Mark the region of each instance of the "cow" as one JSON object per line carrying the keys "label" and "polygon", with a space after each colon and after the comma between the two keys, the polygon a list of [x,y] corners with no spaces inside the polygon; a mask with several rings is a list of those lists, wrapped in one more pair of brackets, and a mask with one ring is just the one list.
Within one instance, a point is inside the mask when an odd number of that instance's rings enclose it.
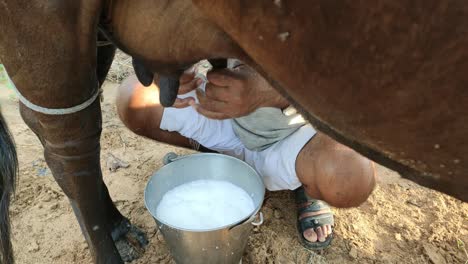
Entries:
{"label": "cow", "polygon": [[[461,1],[408,0],[344,1],[259,0],[255,1],[231,0],[73,0],[0,0],[0,60],[5,66],[20,94],[20,112],[25,122],[39,138],[44,148],[44,156],[57,182],[69,199],[92,254],[95,263],[122,263],[134,258],[116,248],[115,241],[123,241],[127,247],[142,246],[147,242],[144,235],[117,210],[103,182],[99,159],[100,155],[101,112],[98,95],[117,46],[133,57],[136,70],[142,82],[149,83],[153,79],[162,80],[161,102],[171,103],[176,93],[178,78],[183,71],[201,59],[237,58],[252,66],[264,76],[304,114],[306,118],[320,130],[377,162],[396,170],[413,181],[468,201],[468,164],[466,160],[468,145],[465,140],[468,130],[468,3]],[[8,207],[17,171],[16,155],[6,125],[0,124],[0,216],[1,263],[14,263],[9,239]],[[113,45],[97,45],[106,37]]]}

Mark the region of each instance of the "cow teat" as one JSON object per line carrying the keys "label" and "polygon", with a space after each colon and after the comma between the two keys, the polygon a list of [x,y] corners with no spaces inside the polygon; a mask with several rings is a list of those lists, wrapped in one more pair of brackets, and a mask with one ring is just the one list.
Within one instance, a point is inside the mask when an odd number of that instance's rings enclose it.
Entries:
{"label": "cow teat", "polygon": [[174,103],[177,97],[178,92],[179,88],[179,77],[181,76],[166,76],[160,75],[159,77],[159,81],[158,85],[160,90],[160,102],[162,106],[167,107],[171,107]]}
{"label": "cow teat", "polygon": [[134,57],[132,57],[132,64],[136,75],[140,83],[141,83],[146,87],[150,86],[153,83],[154,75],[151,71],[148,70],[140,60]]}

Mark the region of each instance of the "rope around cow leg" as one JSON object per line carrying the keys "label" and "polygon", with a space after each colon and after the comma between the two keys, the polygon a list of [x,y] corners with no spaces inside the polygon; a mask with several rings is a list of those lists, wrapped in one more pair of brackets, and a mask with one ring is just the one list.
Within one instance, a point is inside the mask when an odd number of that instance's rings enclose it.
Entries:
{"label": "rope around cow leg", "polygon": [[48,108],[39,106],[31,102],[21,94],[15,85],[10,78],[6,71],[7,78],[13,88],[18,96],[20,102],[33,111],[41,113],[47,115],[66,115],[75,113],[85,109],[88,107],[102,94],[102,89],[97,88],[91,98],[82,103],[78,105],[67,108]]}

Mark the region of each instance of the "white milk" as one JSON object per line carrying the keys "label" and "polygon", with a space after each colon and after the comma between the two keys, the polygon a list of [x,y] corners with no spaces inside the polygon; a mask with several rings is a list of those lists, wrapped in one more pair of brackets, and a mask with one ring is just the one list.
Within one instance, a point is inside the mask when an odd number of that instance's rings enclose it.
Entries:
{"label": "white milk", "polygon": [[232,224],[245,218],[252,214],[255,209],[253,200],[246,191],[227,181],[211,180],[198,180],[180,185],[167,192],[163,197],[156,210],[156,217],[163,222],[174,227],[193,230],[212,229]]}

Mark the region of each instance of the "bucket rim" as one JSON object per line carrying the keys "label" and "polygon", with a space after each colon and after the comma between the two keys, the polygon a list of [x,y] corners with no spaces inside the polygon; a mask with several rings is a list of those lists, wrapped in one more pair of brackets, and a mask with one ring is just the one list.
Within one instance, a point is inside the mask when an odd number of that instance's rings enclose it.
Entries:
{"label": "bucket rim", "polygon": [[[232,228],[250,221],[253,221],[254,218],[258,213],[263,205],[264,198],[266,193],[264,184],[262,179],[255,169],[252,168],[249,164],[244,161],[234,157],[228,155],[217,153],[196,153],[180,156],[180,159],[174,160],[173,162],[164,165],[154,172],[152,176],[148,180],[145,187],[144,192],[144,203],[147,210],[154,219],[159,223],[170,228],[179,230],[187,232],[196,232],[194,233],[204,232],[217,231],[225,229],[232,229]],[[149,182],[151,182],[152,178],[156,176],[157,172],[163,168],[186,158],[194,157],[192,156],[216,156],[233,160],[237,162],[243,163],[257,178],[263,186],[261,196],[261,201],[252,212],[252,213],[245,217],[240,220],[230,224],[215,228],[205,229],[192,229],[182,228],[172,225],[160,220],[149,208],[147,201],[147,193]]]}

